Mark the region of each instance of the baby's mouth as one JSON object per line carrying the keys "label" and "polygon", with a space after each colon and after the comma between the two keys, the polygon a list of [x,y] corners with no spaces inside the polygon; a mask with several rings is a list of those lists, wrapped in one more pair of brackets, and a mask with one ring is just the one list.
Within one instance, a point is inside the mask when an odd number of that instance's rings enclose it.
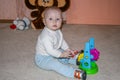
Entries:
{"label": "baby's mouth", "polygon": [[57,25],[53,25],[53,27],[57,27]]}

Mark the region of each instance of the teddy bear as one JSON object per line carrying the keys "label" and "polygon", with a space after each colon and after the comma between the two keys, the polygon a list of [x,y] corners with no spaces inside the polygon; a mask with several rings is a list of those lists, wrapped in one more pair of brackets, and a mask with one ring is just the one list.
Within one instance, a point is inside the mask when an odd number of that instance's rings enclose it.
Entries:
{"label": "teddy bear", "polygon": [[29,29],[30,23],[31,23],[29,19],[27,17],[23,17],[23,19],[16,18],[13,22],[13,24],[9,27],[12,29],[25,30]]}
{"label": "teddy bear", "polygon": [[36,30],[36,29],[40,29],[44,28],[44,25],[42,19],[43,18],[42,15],[43,12],[47,7],[56,6],[60,8],[63,13],[65,11],[69,8],[70,4],[70,0],[25,0],[25,4],[28,8],[32,10],[31,15],[31,16],[33,19],[32,21],[31,19],[31,24],[32,28]]}

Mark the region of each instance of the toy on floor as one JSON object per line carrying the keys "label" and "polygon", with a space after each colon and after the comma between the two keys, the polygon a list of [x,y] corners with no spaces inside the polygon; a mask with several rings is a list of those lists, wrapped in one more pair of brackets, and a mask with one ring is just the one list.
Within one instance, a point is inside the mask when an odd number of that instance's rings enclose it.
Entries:
{"label": "toy on floor", "polygon": [[99,58],[100,53],[95,47],[94,38],[90,38],[88,43],[87,41],[85,44],[84,51],[81,51],[78,57],[78,62],[80,62],[79,69],[86,71],[87,74],[94,74],[98,72],[98,67],[96,63],[96,62]]}
{"label": "toy on floor", "polygon": [[29,29],[30,24],[30,20],[26,17],[22,18],[24,19],[20,19],[18,18],[14,20],[12,25],[10,25],[10,28],[13,29],[24,30]]}

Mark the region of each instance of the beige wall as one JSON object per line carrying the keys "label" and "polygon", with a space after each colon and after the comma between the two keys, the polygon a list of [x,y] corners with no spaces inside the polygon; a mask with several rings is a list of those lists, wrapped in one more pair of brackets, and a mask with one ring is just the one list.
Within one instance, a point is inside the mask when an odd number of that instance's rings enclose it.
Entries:
{"label": "beige wall", "polygon": [[15,17],[20,17],[21,18],[25,16],[30,18],[30,14],[31,10],[28,9],[25,5],[24,0],[0,0],[0,20],[7,20],[5,19],[9,20],[13,20],[17,18]]}
{"label": "beige wall", "polygon": [[0,0],[0,19],[8,19],[12,18],[12,19],[17,16],[16,11],[16,0]]}
{"label": "beige wall", "polygon": [[[65,17],[67,22],[69,24],[107,24],[116,25],[120,25],[120,0],[69,0],[71,1],[71,5],[69,9],[68,9],[64,15],[64,19],[65,21]],[[18,16],[22,18],[24,16],[26,16],[30,18],[31,20],[32,18],[30,16],[30,12],[33,10],[29,10],[26,6],[25,7],[24,0],[0,0],[0,20],[3,19],[11,20],[11,19],[13,20],[17,18],[15,17],[19,17]]]}
{"label": "beige wall", "polygon": [[[35,19],[31,17],[31,13],[33,10],[28,9],[25,4],[24,1],[25,0],[0,0],[0,20],[13,20],[17,18],[17,17],[22,18],[25,16],[31,19],[31,20]],[[66,20],[66,15],[64,11],[63,16],[63,20]]]}
{"label": "beige wall", "polygon": [[70,24],[107,24],[116,25],[120,25],[120,0],[71,0],[71,5],[68,11],[67,12],[67,16],[66,14],[67,19],[67,23]]}

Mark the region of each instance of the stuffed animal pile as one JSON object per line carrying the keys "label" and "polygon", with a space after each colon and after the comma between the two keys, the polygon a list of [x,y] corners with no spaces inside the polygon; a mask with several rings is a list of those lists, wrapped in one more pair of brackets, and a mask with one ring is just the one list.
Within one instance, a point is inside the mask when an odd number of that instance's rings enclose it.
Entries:
{"label": "stuffed animal pile", "polygon": [[25,30],[29,29],[31,21],[30,23],[30,20],[26,17],[25,17],[22,19],[16,18],[13,22],[12,26],[11,24],[10,27],[11,29],[24,30]]}

